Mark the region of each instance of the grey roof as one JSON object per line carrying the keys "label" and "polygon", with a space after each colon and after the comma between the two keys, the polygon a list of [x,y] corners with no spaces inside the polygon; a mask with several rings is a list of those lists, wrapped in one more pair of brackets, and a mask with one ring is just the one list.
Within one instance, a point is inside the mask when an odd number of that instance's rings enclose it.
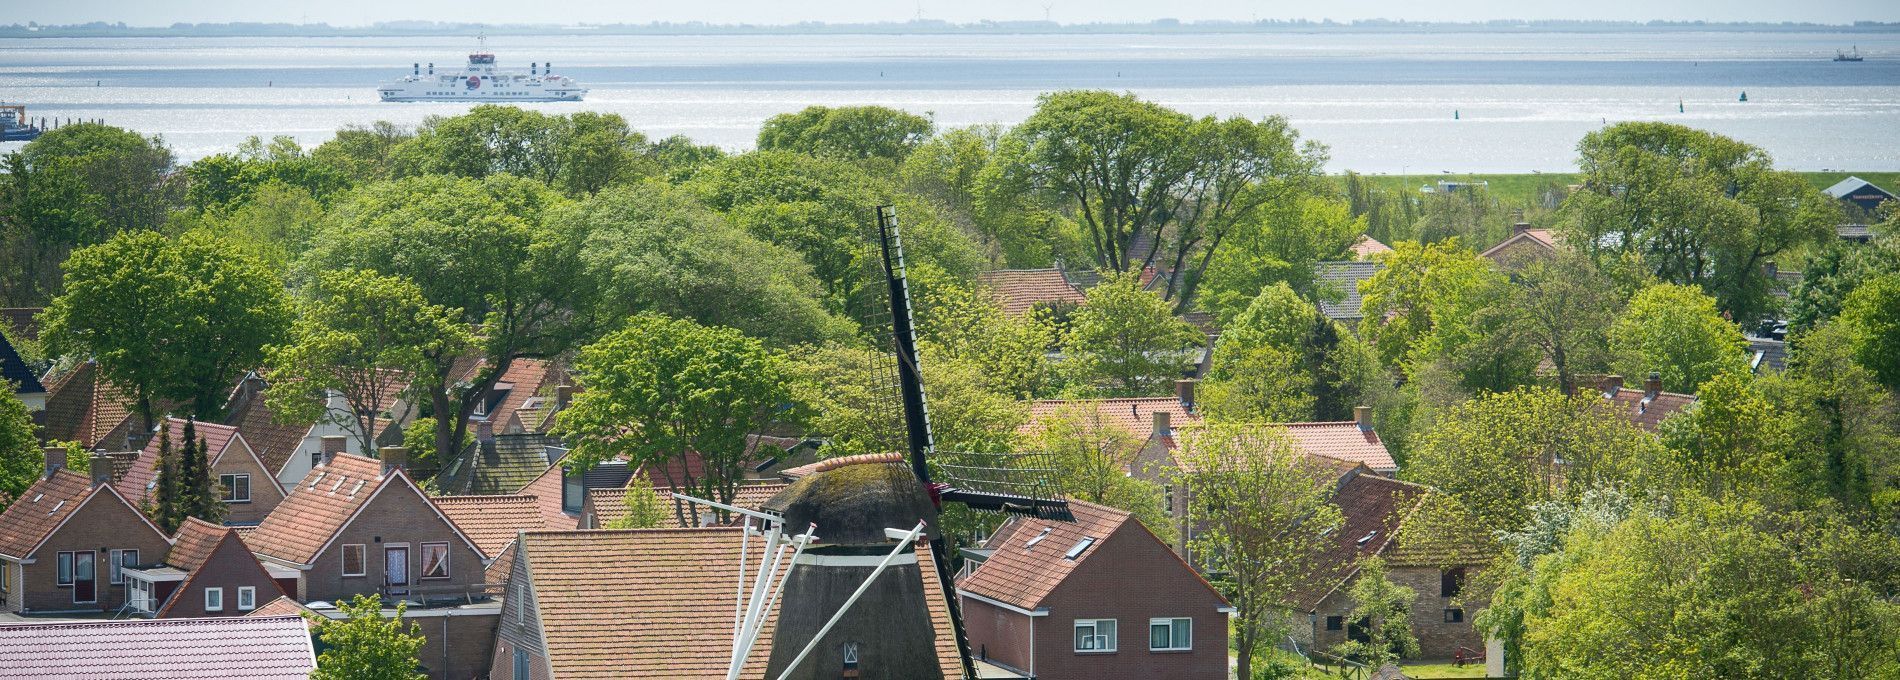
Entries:
{"label": "grey roof", "polygon": [[1847,197],[1864,186],[1872,188],[1890,196],[1894,195],[1880,187],[1860,178],[1854,176],[1850,176],[1824,190],[1829,195],[1835,198],[1840,199]]}
{"label": "grey roof", "polygon": [[1340,321],[1356,321],[1364,317],[1361,310],[1362,298],[1357,286],[1382,269],[1383,265],[1377,262],[1355,261],[1316,262],[1315,267],[1316,281],[1322,290],[1318,307],[1328,318]]}
{"label": "grey roof", "polygon": [[0,378],[15,384],[14,392],[18,394],[41,394],[47,392],[35,373],[21,358],[4,336],[0,334]]}
{"label": "grey roof", "polygon": [[1864,242],[1872,238],[1871,226],[1864,224],[1841,224],[1836,226],[1837,237],[1841,239]]}
{"label": "grey roof", "polygon": [[496,434],[493,444],[471,446],[437,478],[443,495],[496,495],[517,493],[547,470],[551,464],[548,438],[543,435],[530,433]]}
{"label": "grey roof", "polygon": [[81,678],[104,679],[169,678],[307,678],[316,665],[310,630],[300,616],[169,619],[9,624],[0,625],[0,657],[8,660],[0,669],[0,678]]}
{"label": "grey roof", "polygon": [[1751,369],[1758,374],[1767,371],[1781,371],[1785,369],[1786,353],[1786,342],[1765,338],[1749,337]]}

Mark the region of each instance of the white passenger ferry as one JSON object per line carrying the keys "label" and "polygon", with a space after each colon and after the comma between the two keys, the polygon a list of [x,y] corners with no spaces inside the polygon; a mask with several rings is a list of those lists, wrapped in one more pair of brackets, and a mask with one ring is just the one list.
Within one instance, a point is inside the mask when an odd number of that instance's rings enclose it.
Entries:
{"label": "white passenger ferry", "polygon": [[533,63],[526,73],[517,70],[503,70],[496,65],[495,55],[484,50],[469,54],[466,69],[457,73],[445,69],[439,75],[433,63],[427,65],[426,73],[421,62],[414,65],[412,74],[387,83],[378,89],[381,100],[387,102],[449,101],[460,102],[490,102],[519,101],[523,102],[580,101],[588,91],[569,77],[552,74],[552,64]]}

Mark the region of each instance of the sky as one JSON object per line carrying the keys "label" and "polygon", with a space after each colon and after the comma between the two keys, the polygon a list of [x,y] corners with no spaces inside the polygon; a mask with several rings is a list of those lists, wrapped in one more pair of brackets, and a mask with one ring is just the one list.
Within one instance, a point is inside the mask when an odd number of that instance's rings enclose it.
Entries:
{"label": "sky", "polygon": [[780,24],[804,21],[855,22],[903,21],[918,18],[958,22],[1048,19],[1066,23],[1143,22],[1159,18],[1188,20],[1329,19],[1340,21],[1376,18],[1437,21],[1470,21],[1503,19],[1674,20],[1847,23],[1858,20],[1900,21],[1900,2],[1885,0],[1598,0],[1587,2],[1540,0],[1354,0],[1339,2],[1267,0],[704,0],[698,3],[675,0],[120,0],[6,0],[0,3],[0,24],[36,22],[54,24],[104,21],[151,27],[179,22],[321,22],[344,27],[393,20],[431,20],[491,23],[610,23],[687,22]]}

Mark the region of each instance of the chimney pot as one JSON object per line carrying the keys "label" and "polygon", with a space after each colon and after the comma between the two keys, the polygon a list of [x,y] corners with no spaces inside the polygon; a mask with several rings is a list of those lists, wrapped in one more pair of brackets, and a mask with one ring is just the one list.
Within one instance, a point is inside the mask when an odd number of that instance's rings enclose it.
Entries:
{"label": "chimney pot", "polygon": [[495,437],[493,422],[486,420],[482,420],[476,422],[476,430],[477,440],[481,443],[485,445],[492,443]]}
{"label": "chimney pot", "polygon": [[1175,380],[1177,397],[1185,411],[1193,412],[1195,403],[1195,391],[1197,380],[1189,378]]}
{"label": "chimney pot", "polygon": [[95,453],[90,456],[90,473],[92,484],[96,486],[104,486],[110,484],[113,480],[113,472],[112,459],[108,456],[99,453]]}
{"label": "chimney pot", "polygon": [[397,470],[406,470],[408,455],[408,448],[401,446],[386,446],[379,449],[379,456],[383,463],[385,473]]}
{"label": "chimney pot", "polygon": [[1645,379],[1644,388],[1646,396],[1653,397],[1662,392],[1662,383],[1659,371],[1651,371]]}
{"label": "chimney pot", "polygon": [[325,435],[320,438],[320,451],[323,464],[327,464],[338,454],[347,452],[348,444],[348,437],[341,435]]}
{"label": "chimney pot", "polygon": [[1521,235],[1526,233],[1533,228],[1532,223],[1520,221],[1513,225],[1513,235]]}
{"label": "chimney pot", "polygon": [[1170,435],[1172,431],[1171,424],[1171,413],[1166,410],[1156,410],[1152,412],[1152,436],[1166,436]]}
{"label": "chimney pot", "polygon": [[1372,431],[1373,427],[1371,407],[1363,405],[1354,407],[1354,418],[1358,428],[1362,431]]}
{"label": "chimney pot", "polygon": [[1620,375],[1610,375],[1605,377],[1602,383],[1601,391],[1610,396],[1614,396],[1621,390],[1623,383],[1623,377]]}
{"label": "chimney pot", "polygon": [[66,448],[56,446],[45,446],[43,450],[45,465],[45,476],[50,477],[61,468],[65,467],[67,456]]}

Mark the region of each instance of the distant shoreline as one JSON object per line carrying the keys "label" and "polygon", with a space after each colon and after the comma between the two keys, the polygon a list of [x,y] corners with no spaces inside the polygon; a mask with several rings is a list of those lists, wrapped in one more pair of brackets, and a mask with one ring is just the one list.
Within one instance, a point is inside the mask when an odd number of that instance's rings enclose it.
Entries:
{"label": "distant shoreline", "polygon": [[1502,21],[1474,22],[1418,22],[1375,20],[1347,22],[1313,21],[1265,21],[1255,22],[1158,20],[1153,22],[1065,24],[1045,21],[1010,21],[959,23],[926,20],[884,23],[762,25],[687,23],[550,25],[393,22],[362,26],[332,26],[325,24],[256,23],[194,24],[146,27],[104,23],[41,26],[24,23],[0,26],[0,38],[147,37],[397,37],[466,36],[476,32],[496,36],[606,35],[1037,35],[1331,33],[1474,33],[1497,34],[1555,33],[1808,33],[1887,34],[1900,33],[1900,22],[1856,22],[1844,24],[1713,22]]}

